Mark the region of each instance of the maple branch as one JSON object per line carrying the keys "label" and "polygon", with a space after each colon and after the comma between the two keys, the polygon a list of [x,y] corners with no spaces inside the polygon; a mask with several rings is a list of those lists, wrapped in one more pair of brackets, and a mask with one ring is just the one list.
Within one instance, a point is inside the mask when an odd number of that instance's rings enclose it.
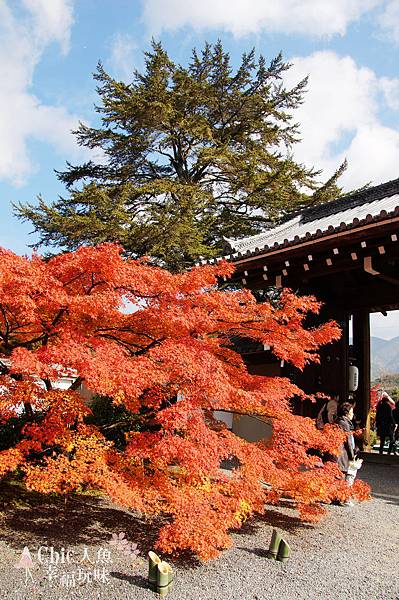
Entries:
{"label": "maple branch", "polygon": [[70,391],[76,391],[80,387],[84,380],[85,379],[81,376],[78,376],[77,378],[68,389]]}
{"label": "maple branch", "polygon": [[32,406],[30,402],[23,402],[26,414],[29,420],[31,420],[34,418],[34,414]]}
{"label": "maple branch", "polygon": [[51,391],[53,388],[52,384],[50,379],[46,378],[44,380],[43,378],[44,385],[45,383],[46,389],[47,391]]}
{"label": "maple branch", "polygon": [[102,280],[95,282],[94,281],[95,273],[91,273],[91,278],[92,282],[88,289],[86,290],[85,291],[86,295],[90,295],[93,289],[99,285],[105,284],[107,282],[103,280]]}
{"label": "maple branch", "polygon": [[38,343],[43,341],[43,345],[46,345],[47,342],[49,337],[53,337],[50,334],[46,333],[41,333],[40,336],[24,342],[17,342],[14,347],[23,347],[29,349]]}
{"label": "maple branch", "polygon": [[1,375],[6,375],[10,373],[10,370],[8,366],[6,365],[0,360],[0,367]]}
{"label": "maple branch", "polygon": [[[138,420],[139,420],[137,416],[125,420],[121,420],[110,424],[106,424],[99,427],[100,431],[110,431],[114,429],[116,429],[123,426],[130,426],[136,424]],[[145,415],[140,415],[140,417],[144,416]]]}
{"label": "maple branch", "polygon": [[72,283],[76,281],[82,277],[82,276],[86,274],[86,271],[83,271],[75,276],[71,279],[63,284],[63,287],[67,287],[68,286]]}
{"label": "maple branch", "polygon": [[125,348],[134,357],[135,353],[130,346],[135,346],[138,348],[142,349],[142,346],[135,344],[131,342],[126,342],[117,337],[112,335],[108,333],[103,333],[105,334],[100,334],[100,337],[114,341],[118,344]]}
{"label": "maple branch", "polygon": [[124,286],[116,286],[115,285],[114,290],[128,292],[142,299],[154,299],[159,298],[161,297],[161,293],[151,294],[144,294],[132,288]]}
{"label": "maple branch", "polygon": [[60,320],[61,318],[68,309],[67,310],[67,307],[60,309],[59,311],[53,320],[51,324],[52,327],[55,327]]}
{"label": "maple branch", "polygon": [[140,350],[135,353],[136,356],[140,356],[144,354],[153,348],[161,344],[166,338],[161,338],[157,340],[155,340],[148,345],[147,347]]}
{"label": "maple branch", "polygon": [[96,333],[104,332],[111,331],[118,331],[126,333],[130,333],[134,335],[141,336],[145,337],[149,339],[154,340],[155,338],[149,334],[142,331],[138,332],[134,330],[133,331],[131,327],[124,327],[117,326],[113,327],[99,328],[96,329]]}
{"label": "maple branch", "polygon": [[[110,339],[128,350],[131,356],[140,356],[144,354],[150,350],[154,347],[161,344],[166,338],[155,339],[148,335],[142,334],[146,337],[152,339],[151,343],[144,347],[134,343],[123,340],[117,337],[107,333],[99,334],[103,339]],[[131,347],[132,345],[140,349],[135,351]]]}
{"label": "maple branch", "polygon": [[5,332],[5,337],[2,336],[5,344],[7,348],[9,347],[8,340],[9,331],[10,329],[8,319],[4,308],[3,305],[0,305],[0,309],[4,319],[6,331]]}

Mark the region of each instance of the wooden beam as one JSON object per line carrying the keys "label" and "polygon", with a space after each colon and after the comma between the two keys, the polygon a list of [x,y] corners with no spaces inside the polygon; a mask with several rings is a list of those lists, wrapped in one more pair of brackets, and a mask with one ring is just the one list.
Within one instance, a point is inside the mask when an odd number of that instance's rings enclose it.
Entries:
{"label": "wooden beam", "polygon": [[286,256],[294,254],[297,255],[299,250],[306,249],[305,251],[312,250],[312,254],[322,248],[332,244],[335,246],[344,244],[358,242],[368,235],[368,240],[398,231],[399,221],[399,217],[392,217],[383,222],[377,221],[358,227],[346,229],[326,236],[318,237],[292,245],[284,246],[274,250],[268,249],[259,254],[247,257],[243,256],[238,258],[233,262],[238,266],[244,265],[244,263],[261,263],[275,256]]}
{"label": "wooden beam", "polygon": [[[390,270],[389,261],[399,260],[399,245],[391,242],[389,247],[385,244],[386,252],[383,256],[378,253],[378,247],[374,246],[362,251],[358,248],[356,252],[354,244],[344,252],[340,250],[340,254],[332,258],[331,254],[325,253],[318,256],[314,256],[311,265],[304,256],[300,257],[296,260],[291,260],[287,279],[283,284],[294,287],[301,283],[303,271],[308,270],[303,264],[309,265],[309,277],[314,278],[321,277],[328,272],[328,276],[332,273],[345,272],[364,268],[364,256],[371,256],[376,264],[382,260],[384,265],[383,274],[392,279],[396,279],[396,273],[385,272]],[[280,275],[284,267],[280,262],[273,264],[269,264],[268,273],[273,276]],[[261,279],[261,271],[258,269],[251,269],[249,276],[251,280]],[[239,278],[238,272],[236,277]]]}
{"label": "wooden beam", "polygon": [[374,276],[379,275],[379,271],[378,271],[373,268],[372,262],[372,258],[371,256],[368,256],[364,257],[364,265],[363,267],[365,272],[370,274]]}
{"label": "wooden beam", "polygon": [[[246,279],[246,285],[252,289],[261,289],[265,281],[262,274],[267,270],[269,282],[274,282],[276,276],[281,275],[284,269],[287,273],[282,280],[283,285],[295,289],[303,287],[303,276],[305,271],[311,280],[339,273],[351,272],[351,277],[354,270],[364,270],[364,256],[372,257],[374,270],[379,272],[384,279],[395,286],[399,286],[399,245],[391,240],[392,230],[387,232],[381,237],[368,240],[366,249],[361,250],[359,241],[354,242],[349,246],[339,248],[339,255],[332,256],[333,246],[325,248],[323,252],[310,255],[308,253],[289,257],[290,269],[285,269],[285,256],[275,257],[269,261],[267,266],[259,262],[243,265],[242,270],[239,265],[231,280],[241,282],[243,277]],[[378,251],[379,246],[384,246],[385,254],[381,255]],[[397,267],[391,268],[393,261],[397,261]],[[327,258],[333,261],[331,265],[326,262]],[[312,263],[308,262],[309,257],[313,258]],[[356,254],[356,260],[354,258],[351,254]],[[244,275],[244,268],[248,275]]]}
{"label": "wooden beam", "polygon": [[399,285],[399,279],[395,278],[376,270],[373,268],[372,259],[370,256],[366,256],[368,257],[364,257],[364,268],[365,272],[371,275],[376,276],[394,285]]}

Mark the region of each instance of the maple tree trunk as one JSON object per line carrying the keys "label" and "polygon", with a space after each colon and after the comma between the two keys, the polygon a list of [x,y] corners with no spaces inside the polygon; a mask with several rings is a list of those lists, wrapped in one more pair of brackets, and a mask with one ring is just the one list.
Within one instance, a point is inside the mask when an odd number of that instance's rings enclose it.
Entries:
{"label": "maple tree trunk", "polygon": [[30,421],[31,420],[32,420],[34,416],[32,405],[30,402],[24,402],[24,407],[26,415]]}

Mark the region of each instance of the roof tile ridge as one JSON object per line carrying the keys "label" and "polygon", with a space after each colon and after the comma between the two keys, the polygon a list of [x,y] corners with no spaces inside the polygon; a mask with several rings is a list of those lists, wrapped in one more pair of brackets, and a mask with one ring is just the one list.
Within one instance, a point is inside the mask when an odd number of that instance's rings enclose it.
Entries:
{"label": "roof tile ridge", "polygon": [[289,220],[283,222],[260,233],[255,235],[242,238],[238,240],[230,239],[227,241],[232,245],[235,241],[235,248],[244,247],[251,245],[257,241],[263,240],[269,237],[270,233],[274,235],[289,228],[292,224],[291,222],[301,216],[299,214]]}
{"label": "roof tile ridge", "polygon": [[304,208],[300,213],[303,221],[310,220],[309,216],[315,215],[319,212],[327,212],[331,211],[331,214],[352,208],[359,205],[368,203],[398,194],[399,194],[399,178],[397,178],[378,185],[361,189],[355,190],[339,196],[328,202]]}

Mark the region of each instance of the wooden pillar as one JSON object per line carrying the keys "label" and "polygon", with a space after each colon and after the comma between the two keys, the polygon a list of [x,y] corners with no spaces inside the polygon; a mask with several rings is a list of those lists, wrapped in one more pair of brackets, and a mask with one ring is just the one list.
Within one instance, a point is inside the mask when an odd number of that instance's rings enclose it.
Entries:
{"label": "wooden pillar", "polygon": [[356,365],[359,369],[359,384],[356,396],[356,415],[365,429],[365,442],[368,443],[369,432],[370,426],[369,422],[370,402],[370,325],[369,312],[366,310],[359,310],[354,313],[353,318],[353,342],[354,356],[356,359]]}
{"label": "wooden pillar", "polygon": [[347,312],[340,321],[340,325],[342,330],[341,345],[341,370],[340,387],[339,394],[340,402],[344,401],[348,398],[349,388],[349,320],[350,316]]}
{"label": "wooden pillar", "polygon": [[322,361],[321,369],[322,381],[322,391],[332,395],[338,394],[340,402],[347,401],[348,397],[349,352],[349,313],[345,312],[341,309],[329,308],[329,311],[325,313],[324,320],[332,319],[336,321],[341,329],[341,338],[337,341],[322,348],[320,352]]}

